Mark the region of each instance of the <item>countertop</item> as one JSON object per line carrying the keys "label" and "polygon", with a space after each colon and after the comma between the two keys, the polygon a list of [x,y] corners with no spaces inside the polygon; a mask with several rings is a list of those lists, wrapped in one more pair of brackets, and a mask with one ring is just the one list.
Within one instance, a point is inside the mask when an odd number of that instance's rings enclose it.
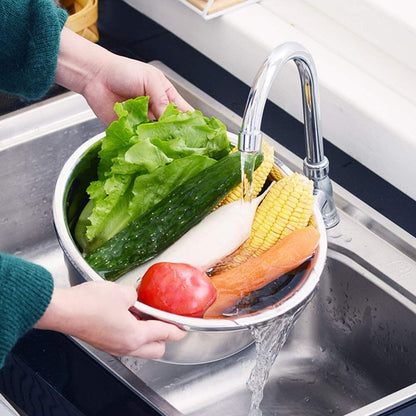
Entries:
{"label": "countertop", "polygon": [[[156,411],[137,397],[113,376],[109,374],[81,349],[65,336],[51,332],[33,330],[23,337],[8,358],[5,368],[0,373],[0,389],[30,416],[42,415],[124,415],[157,415]],[[238,114],[242,116],[249,85],[176,36],[154,22],[137,13],[124,3],[110,0],[101,0],[99,26],[102,45],[118,53],[148,61],[158,59]],[[347,189],[410,233],[416,236],[416,226],[413,214],[416,210],[416,201],[370,170],[366,166],[337,147],[330,140],[325,140],[326,152],[331,164],[331,176],[334,181]],[[303,126],[296,118],[275,104],[269,103],[266,107],[263,123],[263,131],[300,156],[304,157]],[[415,414],[415,408],[405,406],[389,413],[402,416]]]}

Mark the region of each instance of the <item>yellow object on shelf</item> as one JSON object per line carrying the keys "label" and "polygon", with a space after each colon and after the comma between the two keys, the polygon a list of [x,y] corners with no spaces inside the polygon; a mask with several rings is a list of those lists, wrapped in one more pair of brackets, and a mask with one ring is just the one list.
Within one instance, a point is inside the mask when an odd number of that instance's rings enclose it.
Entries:
{"label": "yellow object on shelf", "polygon": [[191,8],[203,17],[204,19],[208,19],[219,16],[228,11],[235,9],[240,6],[255,3],[261,0],[179,0],[184,4]]}
{"label": "yellow object on shelf", "polygon": [[69,15],[65,26],[87,39],[93,42],[97,42],[99,38],[98,30],[96,24],[98,17],[98,0],[61,0],[60,5],[68,11]]}

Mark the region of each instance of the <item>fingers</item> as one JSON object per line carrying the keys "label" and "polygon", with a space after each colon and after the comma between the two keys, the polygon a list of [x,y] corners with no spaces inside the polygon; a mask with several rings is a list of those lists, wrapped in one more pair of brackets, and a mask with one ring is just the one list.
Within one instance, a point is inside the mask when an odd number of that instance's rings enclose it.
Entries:
{"label": "fingers", "polygon": [[129,354],[127,355],[146,359],[158,359],[162,358],[165,352],[166,347],[165,342],[161,341],[155,341],[150,343],[142,345],[137,349]]}
{"label": "fingers", "polygon": [[155,320],[149,320],[147,321],[140,321],[142,324],[147,326],[145,342],[146,343],[157,341],[178,341],[184,338],[187,333],[174,325],[159,321]]}
{"label": "fingers", "polygon": [[179,341],[185,337],[186,332],[171,324],[155,320],[140,320],[132,305],[135,303],[137,296],[136,290],[131,286],[117,285],[117,289],[124,298],[130,314],[132,318],[129,331],[130,337],[128,351],[126,355],[135,356],[143,358],[154,359],[161,358],[165,351],[165,341]]}
{"label": "fingers", "polygon": [[138,335],[140,339],[140,345],[128,353],[127,355],[140,357],[143,358],[156,359],[162,357],[165,351],[165,345],[166,341],[178,341],[182,339],[186,336],[186,332],[181,330],[174,325],[154,320],[150,320],[148,321],[139,321],[141,325],[137,325]]}
{"label": "fingers", "polygon": [[122,293],[125,298],[126,305],[128,308],[126,309],[128,309],[133,306],[137,299],[137,294],[136,289],[132,286],[124,285],[120,285],[115,283],[115,288],[120,291],[120,295]]}
{"label": "fingers", "polygon": [[[156,320],[139,320],[137,314],[130,313],[137,299],[137,293],[134,287],[105,281],[99,282],[87,282],[64,290],[58,301],[68,303],[69,298],[68,313],[63,315],[54,313],[53,317],[59,321],[59,325],[49,329],[55,329],[77,337],[103,351],[120,356],[127,355],[150,359],[161,358],[164,354],[166,341],[179,341],[185,337],[186,332],[171,324]],[[62,305],[57,311],[63,310]],[[72,306],[76,304],[76,309]]]}
{"label": "fingers", "polygon": [[172,84],[166,91],[166,94],[168,98],[168,101],[171,102],[175,103],[177,105],[178,109],[184,112],[189,111],[194,111],[194,109],[177,91]]}
{"label": "fingers", "polygon": [[193,111],[193,107],[182,97],[162,72],[158,71],[152,74],[158,76],[158,81],[152,80],[148,85],[148,91],[150,99],[149,106],[149,117],[152,116],[157,119],[162,115],[165,110],[167,105],[172,102],[177,106],[180,111]]}

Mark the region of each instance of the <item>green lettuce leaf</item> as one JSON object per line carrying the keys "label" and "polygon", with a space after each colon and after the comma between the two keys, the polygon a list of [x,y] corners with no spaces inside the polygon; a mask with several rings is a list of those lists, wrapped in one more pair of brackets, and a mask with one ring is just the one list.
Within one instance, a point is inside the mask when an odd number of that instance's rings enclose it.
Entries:
{"label": "green lettuce leaf", "polygon": [[230,145],[225,126],[220,120],[204,117],[200,111],[181,113],[174,104],[169,104],[157,122],[148,119],[148,97],[140,97],[114,105],[114,109],[119,118],[107,128],[101,144],[97,174],[97,180],[91,182],[87,190],[90,199],[81,214],[75,228],[75,237],[85,254],[97,248],[166,196],[177,186],[189,178],[197,174],[217,160],[229,153]]}
{"label": "green lettuce leaf", "polygon": [[102,141],[101,149],[99,153],[100,161],[98,168],[98,178],[102,179],[111,174],[111,168],[113,164],[113,159],[118,157],[122,158],[124,154],[133,144],[132,139],[136,136],[135,129],[138,124],[150,122],[147,116],[149,97],[139,97],[133,100],[128,100],[122,103],[115,103],[114,110],[118,116],[118,120],[113,122],[106,130],[106,134]]}

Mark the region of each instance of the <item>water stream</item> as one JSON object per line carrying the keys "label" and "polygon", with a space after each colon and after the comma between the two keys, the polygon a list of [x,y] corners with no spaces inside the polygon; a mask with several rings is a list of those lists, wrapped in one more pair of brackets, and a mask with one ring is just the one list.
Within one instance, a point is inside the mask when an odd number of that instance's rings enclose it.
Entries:
{"label": "water stream", "polygon": [[253,196],[253,175],[255,168],[255,163],[257,152],[241,152],[241,172],[242,194],[242,201],[248,200],[251,201]]}
{"label": "water stream", "polygon": [[[252,328],[251,331],[255,341],[256,355],[256,360],[255,365],[251,372],[247,382],[247,386],[251,392],[251,399],[250,408],[248,416],[262,416],[262,412],[260,406],[263,396],[264,388],[268,380],[270,371],[284,345],[299,312],[303,309],[303,305],[296,310],[286,314],[271,321],[262,326]],[[253,153],[241,152],[241,169],[242,191],[242,200],[252,200],[253,194],[253,177],[255,169],[255,158],[258,153]]]}
{"label": "water stream", "polygon": [[270,370],[278,357],[279,353],[284,345],[297,317],[305,305],[301,305],[296,311],[284,315],[275,319],[260,327],[256,327],[251,329],[252,334],[255,340],[256,356],[256,360],[255,365],[251,372],[250,376],[247,382],[247,386],[251,392],[251,402],[248,416],[262,416],[260,405],[263,398],[263,391],[269,377]]}

